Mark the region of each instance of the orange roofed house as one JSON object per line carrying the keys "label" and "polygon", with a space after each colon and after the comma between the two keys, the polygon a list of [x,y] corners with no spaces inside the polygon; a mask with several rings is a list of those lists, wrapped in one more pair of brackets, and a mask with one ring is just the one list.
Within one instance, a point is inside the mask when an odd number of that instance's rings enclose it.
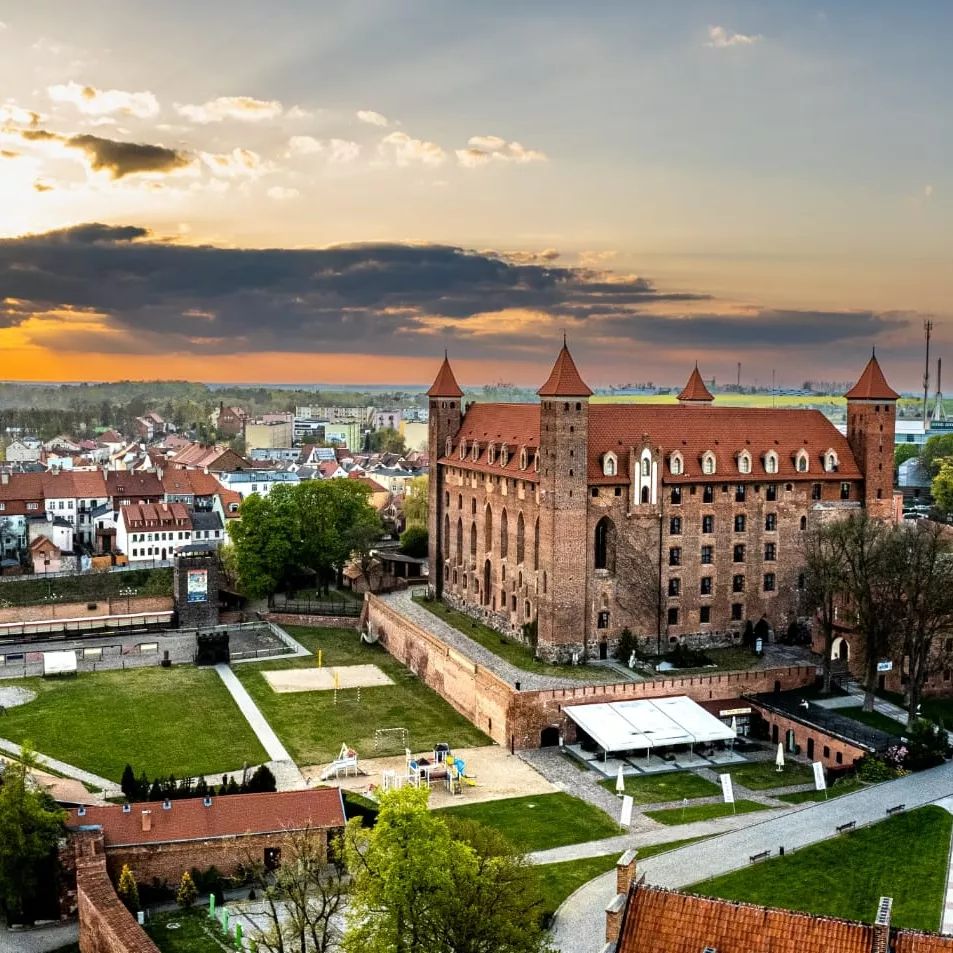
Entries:
{"label": "orange roofed house", "polygon": [[674,405],[595,403],[565,343],[535,404],[474,403],[464,409],[463,395],[446,357],[428,394],[430,451],[436,462],[429,488],[430,577],[436,595],[503,631],[536,642],[539,656],[556,660],[609,654],[626,626],[651,650],[684,640],[698,644],[724,644],[739,639],[747,622],[765,618],[777,631],[803,613],[800,539],[814,522],[860,508],[889,519],[895,515],[892,482],[896,394],[873,356],[847,397],[847,437],[817,410],[717,407],[696,367]]}

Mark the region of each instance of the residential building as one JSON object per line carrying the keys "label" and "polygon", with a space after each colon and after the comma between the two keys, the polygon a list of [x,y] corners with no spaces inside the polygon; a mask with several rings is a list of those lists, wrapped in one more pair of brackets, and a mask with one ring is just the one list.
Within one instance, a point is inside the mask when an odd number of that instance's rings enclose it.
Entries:
{"label": "residential building", "polygon": [[415,450],[428,450],[429,427],[427,422],[401,420],[400,432],[404,440],[405,446],[408,451]]}
{"label": "residential building", "polygon": [[300,406],[295,408],[295,417],[304,420],[311,420],[328,422],[334,424],[353,421],[357,421],[363,425],[368,425],[374,412],[374,407],[360,407],[314,406],[308,407]]}
{"label": "residential building", "polygon": [[300,456],[300,449],[297,447],[278,447],[274,448],[256,448],[247,455],[252,462],[260,463],[265,462],[288,463],[296,463]]}
{"label": "residential building", "polygon": [[6,448],[5,455],[6,462],[18,463],[39,462],[43,447],[42,443],[34,438],[25,437],[13,440]]}
{"label": "residential building", "polygon": [[[437,595],[517,637],[527,625],[538,629],[537,653],[549,660],[609,654],[623,629],[629,627],[644,648],[657,651],[683,640],[697,644],[730,644],[740,639],[746,623],[764,618],[778,631],[803,613],[801,553],[802,533],[819,521],[865,508],[872,516],[893,519],[900,514],[892,483],[896,394],[873,356],[847,397],[848,434],[845,438],[819,411],[716,406],[696,367],[674,405],[590,403],[591,393],[564,344],[535,404],[461,403],[462,392],[446,359],[430,391],[430,451],[435,459],[429,484],[430,578]],[[379,470],[369,474],[386,486]]]}
{"label": "residential building", "polygon": [[227,447],[218,445],[213,446],[200,443],[191,443],[175,452],[169,460],[169,465],[176,468],[204,470],[213,473],[238,470],[251,467],[251,463],[233,450]]}
{"label": "residential building", "polygon": [[130,563],[139,561],[166,560],[171,559],[177,551],[191,544],[193,528],[192,516],[186,506],[180,503],[165,503],[151,504],[129,503],[121,507],[116,525],[116,549],[127,556]]}
{"label": "residential building", "polygon": [[324,439],[326,443],[336,444],[347,447],[362,447],[364,437],[364,427],[359,421],[341,421],[333,424],[326,424],[324,430]]}
{"label": "residential building", "polygon": [[221,515],[214,511],[193,511],[191,515],[193,532],[192,533],[192,546],[200,545],[209,548],[219,548],[225,540],[224,522]]}
{"label": "residential building", "polygon": [[201,470],[186,470],[169,468],[162,471],[159,476],[164,494],[163,500],[170,503],[175,502],[183,503],[195,511],[211,511],[214,507],[214,498],[221,489],[221,485],[213,475]]}
{"label": "residential building", "polygon": [[296,474],[285,471],[260,469],[262,470],[246,470],[216,474],[222,486],[237,493],[242,501],[253,493],[266,497],[275,485],[295,485],[301,481]]}
{"label": "residential building", "polygon": [[402,420],[403,420],[402,411],[398,410],[376,410],[371,419],[371,428],[375,430],[390,429],[399,431]]}
{"label": "residential building", "polygon": [[61,517],[75,528],[75,542],[85,548],[91,548],[94,542],[95,530],[91,513],[96,507],[105,502],[109,496],[106,479],[102,471],[98,470],[47,473],[42,475],[42,483],[45,502],[45,510],[49,515]]}
{"label": "residential building", "polygon": [[138,471],[115,472],[111,471],[106,474],[106,488],[109,499],[115,509],[134,503],[161,503],[165,497],[165,488],[156,472]]}
{"label": "residential building", "polygon": [[241,408],[236,406],[226,406],[221,401],[219,407],[212,411],[210,418],[212,426],[222,435],[233,437],[242,434],[248,414]]}
{"label": "residential building", "polygon": [[304,443],[319,441],[325,440],[325,429],[327,422],[315,419],[295,417],[293,423],[293,442],[297,447]]}
{"label": "residential building", "polygon": [[291,446],[293,442],[293,424],[290,418],[267,420],[246,421],[244,435],[246,452],[261,448],[270,449]]}

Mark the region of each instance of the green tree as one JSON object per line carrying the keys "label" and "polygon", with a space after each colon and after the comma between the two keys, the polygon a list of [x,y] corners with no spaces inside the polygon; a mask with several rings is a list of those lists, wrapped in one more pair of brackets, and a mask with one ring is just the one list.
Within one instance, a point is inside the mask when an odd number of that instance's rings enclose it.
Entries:
{"label": "green tree", "polygon": [[196,886],[189,872],[185,871],[182,875],[176,896],[176,901],[178,905],[184,909],[190,908],[195,904],[198,893]]}
{"label": "green tree", "polygon": [[894,462],[894,466],[897,467],[908,460],[918,456],[920,452],[920,448],[914,444],[903,444],[895,448]]}
{"label": "green tree", "polygon": [[288,582],[293,569],[295,552],[301,538],[298,510],[290,485],[278,485],[266,498],[254,493],[244,499],[239,510],[240,520],[229,520],[228,531],[232,546],[228,561],[237,572],[242,590],[250,599],[270,597]]}
{"label": "green tree", "polygon": [[939,472],[943,460],[953,456],[953,434],[944,434],[929,438],[924,446],[921,456],[921,461],[924,467],[934,476]]}
{"label": "green tree", "polygon": [[416,558],[425,558],[428,554],[428,543],[429,535],[426,528],[417,524],[408,526],[400,538],[400,552],[405,555]]}
{"label": "green tree", "polygon": [[417,525],[426,526],[428,519],[428,503],[429,479],[426,474],[412,479],[407,482],[403,500],[403,516],[407,527]]}
{"label": "green tree", "polygon": [[128,864],[124,864],[122,868],[116,892],[119,898],[130,912],[134,913],[140,909],[140,902],[138,889],[135,877]]}
{"label": "green tree", "polygon": [[135,775],[132,766],[127,763],[125,767],[121,778],[120,787],[128,801],[133,801],[137,800],[138,787]]}
{"label": "green tree", "polygon": [[370,432],[368,440],[368,449],[372,452],[404,454],[406,450],[404,438],[395,428],[385,428]]}
{"label": "green tree", "polygon": [[842,528],[836,523],[823,523],[806,533],[802,545],[806,604],[815,612],[824,640],[823,663],[823,693],[828,694],[831,689],[831,657],[835,633],[835,612],[838,602],[846,592],[848,585],[847,570],[848,566],[842,542]]}
{"label": "green tree", "polygon": [[953,459],[944,459],[940,464],[939,468],[931,483],[931,491],[935,508],[947,514],[953,512]]}
{"label": "green tree", "polygon": [[0,787],[0,903],[8,923],[32,920],[42,889],[54,879],[57,846],[65,831],[66,813],[58,808],[46,792],[34,790],[26,780],[33,765],[32,751],[24,749],[21,761],[11,761],[6,764]]}

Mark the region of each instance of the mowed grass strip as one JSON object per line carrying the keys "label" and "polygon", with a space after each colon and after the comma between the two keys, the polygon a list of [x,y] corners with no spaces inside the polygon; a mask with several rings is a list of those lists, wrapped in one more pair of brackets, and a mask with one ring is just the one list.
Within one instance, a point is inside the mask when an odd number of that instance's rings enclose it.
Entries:
{"label": "mowed grass strip", "polygon": [[861,705],[836,709],[836,713],[894,736],[906,735],[909,730],[906,725],[877,711],[864,711]]}
{"label": "mowed grass strip", "polygon": [[734,809],[732,804],[721,803],[698,805],[688,805],[683,808],[675,808],[654,810],[644,812],[646,816],[663,824],[671,826],[713,819],[734,814],[744,814],[771,809],[764,805],[753,801],[741,799],[735,802]]}
{"label": "mowed grass strip", "polygon": [[813,782],[813,771],[810,766],[787,761],[780,772],[774,761],[770,760],[715,768],[720,773],[728,773],[738,783],[751,790],[760,791]]}
{"label": "mowed grass strip", "polygon": [[126,763],[154,778],[174,774],[178,777],[240,771],[244,762],[260,764],[268,757],[215,670],[181,665],[170,669],[152,668],[83,673],[71,678],[17,680],[16,684],[36,691],[38,697],[30,703],[7,710],[0,723],[0,735],[19,744],[29,740],[38,752],[119,782]]}
{"label": "mowed grass strip", "polygon": [[601,810],[588,803],[563,792],[504,799],[439,809],[439,813],[452,815],[477,822],[496,829],[508,839],[517,851],[526,853],[616,836],[620,834],[620,827]]}
{"label": "mowed grass strip", "polygon": [[[644,804],[659,803],[716,796],[722,792],[719,786],[692,772],[672,772],[659,775],[624,777],[625,793],[632,796],[635,803]],[[612,793],[616,793],[616,782],[613,778],[597,782]]]}
{"label": "mowed grass strip", "polygon": [[[416,752],[430,749],[437,742],[448,742],[453,749],[491,744],[491,740],[382,648],[363,644],[355,630],[302,627],[287,627],[290,634],[313,653],[315,657],[237,665],[233,669],[277,735],[299,765],[324,764],[334,759],[345,741],[363,758],[400,754],[404,748],[395,737],[386,748],[375,749],[375,730],[382,728],[403,728],[408,731],[410,747]],[[393,685],[338,690],[336,704],[334,690],[287,693],[275,693],[261,671],[317,666],[317,651],[321,651],[323,666],[374,664],[393,680]]]}
{"label": "mowed grass strip", "polygon": [[935,932],[939,927],[946,886],[948,856],[953,819],[946,810],[929,805],[889,819],[872,826],[807,847],[796,852],[695,885],[689,889],[695,893],[828,916],[873,922],[880,896],[893,896],[892,926]]}
{"label": "mowed grass strip", "polygon": [[[210,919],[205,908],[197,907],[190,910],[158,913],[149,919],[145,927],[147,933],[163,953],[220,953],[227,948],[228,942],[217,922]],[[177,925],[170,930],[169,924]]]}
{"label": "mowed grass strip", "polygon": [[809,791],[794,792],[787,794],[774,795],[778,800],[793,804],[820,801],[831,799],[856,791],[866,786],[863,782],[855,778],[846,778],[837,781],[826,791],[809,790]]}

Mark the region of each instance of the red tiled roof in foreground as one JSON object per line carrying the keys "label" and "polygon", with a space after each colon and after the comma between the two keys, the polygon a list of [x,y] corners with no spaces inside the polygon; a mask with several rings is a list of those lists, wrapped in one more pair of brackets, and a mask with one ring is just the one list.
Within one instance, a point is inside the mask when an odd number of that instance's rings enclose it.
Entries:
{"label": "red tiled roof in foreground", "polygon": [[[134,803],[128,813],[119,805],[89,806],[81,816],[76,808],[69,811],[67,827],[97,825],[102,827],[106,847],[200,840],[313,828],[330,829],[344,827],[345,819],[342,797],[338,788],[317,788],[309,790],[258,794],[239,794],[211,798],[211,805],[206,807],[202,797],[171,801],[167,810],[161,802]],[[149,831],[143,830],[143,814],[148,814]]]}
{"label": "red tiled roof in foreground", "polygon": [[564,341],[551,372],[547,380],[537,392],[538,396],[549,397],[587,397],[592,395],[592,391],[584,382]]}
{"label": "red tiled roof in foreground", "polygon": [[696,365],[683,389],[679,394],[677,399],[681,402],[711,402],[715,399],[706,386]]}
{"label": "red tiled roof in foreground", "polygon": [[429,397],[462,397],[463,393],[456,381],[447,356],[446,354],[434,382],[426,393]]}
{"label": "red tiled roof in foreground", "polygon": [[845,394],[847,400],[897,400],[900,396],[887,382],[875,355],[872,355],[856,384]]}

